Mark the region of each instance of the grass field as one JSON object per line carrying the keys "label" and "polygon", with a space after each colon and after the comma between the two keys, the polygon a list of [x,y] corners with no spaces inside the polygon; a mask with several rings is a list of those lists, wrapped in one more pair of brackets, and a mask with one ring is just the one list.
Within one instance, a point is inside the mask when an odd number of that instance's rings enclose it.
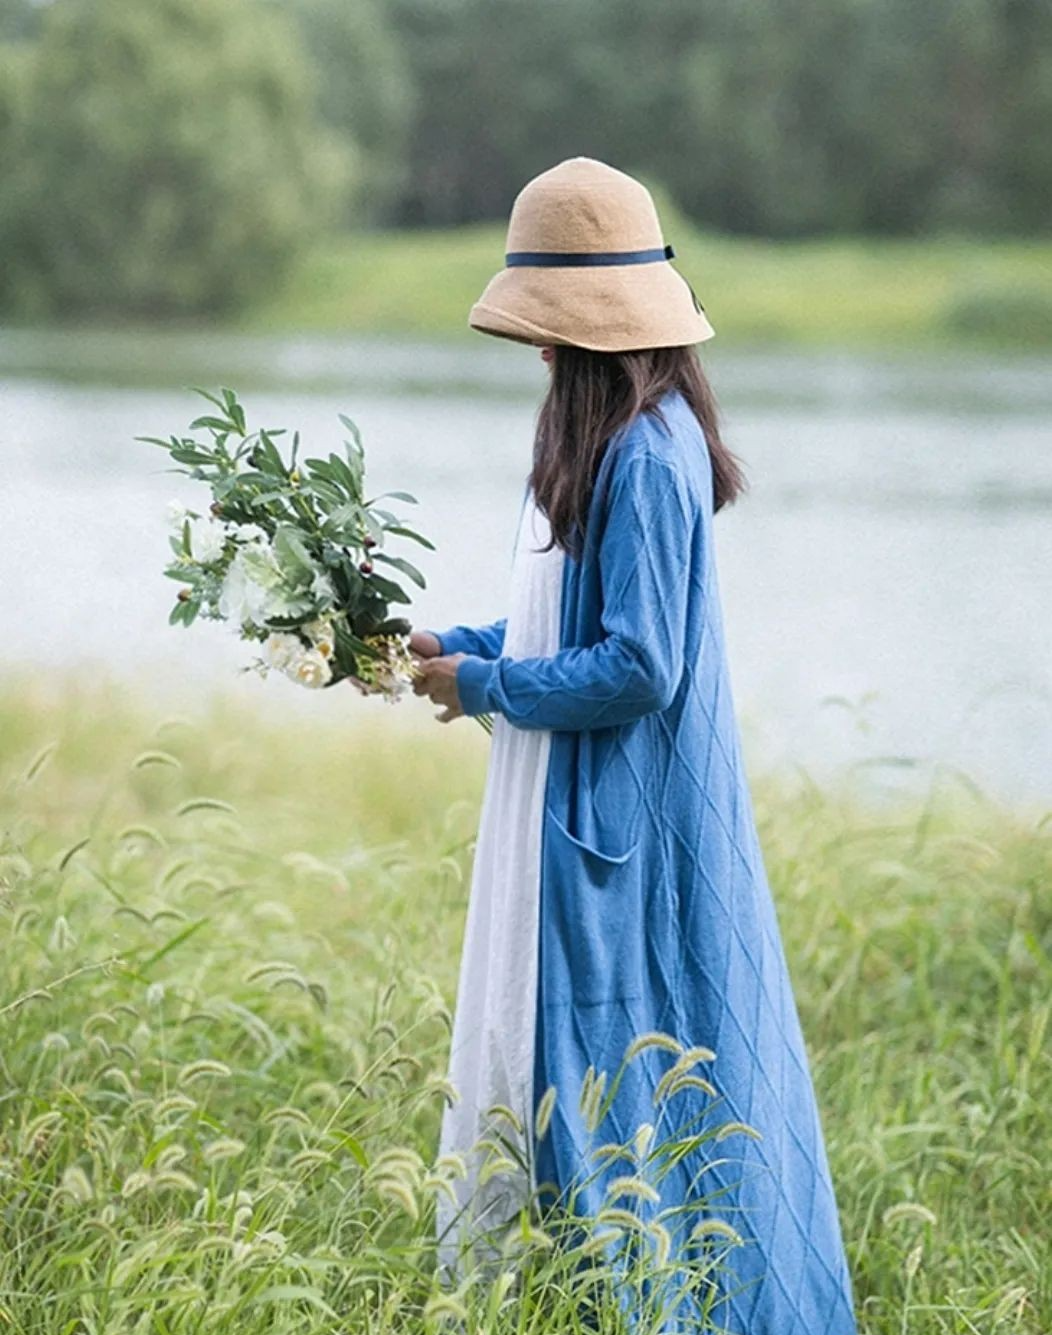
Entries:
{"label": "grass field", "polygon": [[[432,1204],[444,1170],[433,1163],[448,1031],[486,739],[471,725],[421,732],[349,724],[338,733],[265,726],[219,706],[192,720],[154,716],[114,688],[46,688],[10,680],[0,695],[0,940],[0,1330],[26,1335],[355,1332],[380,1335],[448,1329],[538,1335],[581,1329],[543,1237],[518,1236],[505,1281],[444,1298],[430,1279]],[[1052,993],[1052,823],[1003,811],[958,787],[910,809],[862,808],[847,781],[833,792],[767,778],[755,781],[758,816],[820,1097],[863,1331],[870,1335],[1045,1335],[1052,1327],[1052,1079],[1048,1027]],[[620,1330],[612,1308],[602,1308],[596,1330]]]}
{"label": "grass field", "polygon": [[[702,234],[673,217],[666,219],[666,234],[675,241],[678,269],[691,281],[711,318],[721,343],[880,348],[971,346],[1022,350],[1052,346],[1052,244],[1048,242],[1009,241],[840,239],[780,242]],[[281,291],[247,314],[244,324],[253,329],[342,331],[452,336],[465,335],[467,312],[489,277],[502,263],[505,230],[499,226],[471,226],[453,230],[374,233],[334,239],[314,253]]]}

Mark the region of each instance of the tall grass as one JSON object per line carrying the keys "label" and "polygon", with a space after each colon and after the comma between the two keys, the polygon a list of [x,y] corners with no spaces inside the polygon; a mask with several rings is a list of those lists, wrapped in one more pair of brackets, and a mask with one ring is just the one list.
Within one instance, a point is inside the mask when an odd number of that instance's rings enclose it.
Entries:
{"label": "tall grass", "polygon": [[[379,726],[273,728],[219,706],[191,720],[156,718],[111,690],[55,693],[11,682],[0,701],[0,941],[0,1328],[25,1333],[411,1332],[452,1328],[528,1334],[626,1327],[601,1266],[587,1281],[542,1228],[524,1224],[508,1239],[493,1281],[448,1291],[434,1280],[433,1207],[458,1167],[435,1159],[450,1017],[486,740],[470,727],[384,733]],[[912,805],[865,807],[847,779],[836,791],[775,779],[756,783],[757,812],[820,1098],[863,1332],[1042,1335],[1052,1328],[1050,988],[1052,822],[1003,811],[959,786]]]}

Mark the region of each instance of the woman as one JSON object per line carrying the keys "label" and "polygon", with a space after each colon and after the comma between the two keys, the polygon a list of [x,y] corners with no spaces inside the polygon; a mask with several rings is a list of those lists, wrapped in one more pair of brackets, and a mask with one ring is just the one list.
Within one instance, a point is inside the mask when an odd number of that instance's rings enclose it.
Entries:
{"label": "woman", "polygon": [[[595,1213],[623,1163],[588,1179],[592,1143],[627,1140],[654,1117],[654,1091],[677,1056],[655,1043],[630,1062],[595,1137],[576,1097],[590,1069],[613,1076],[633,1039],[655,1032],[715,1054],[699,1082],[677,1095],[676,1116],[693,1126],[746,1123],[763,1139],[738,1132],[682,1162],[660,1182],[660,1202],[645,1207],[668,1222],[692,1202],[733,1225],[745,1240],[728,1257],[713,1318],[739,1335],[850,1335],[854,1330],[849,1280],[808,1064],[754,825],[728,679],[712,541],[712,516],[741,490],[740,470],[719,437],[713,400],[693,347],[714,333],[692,291],[672,267],[651,196],[639,182],[599,162],[576,157],[537,177],[519,194],[510,218],[506,263],[470,313],[474,329],[539,345],[550,369],[515,553],[508,618],[489,625],[414,635],[421,672],[416,688],[441,707],[441,720],[490,712],[495,719],[459,986],[450,1074],[462,1098],[443,1118],[442,1149],[461,1151],[473,1166],[458,1206],[440,1217],[446,1259],[452,1262],[467,1227],[509,1219],[539,1184],[548,1183],[577,1209]],[[471,1147],[487,1130],[510,1136],[518,1120],[528,1171],[488,1179]],[[537,1108],[553,1085],[557,1102],[544,1134],[534,1131]]]}

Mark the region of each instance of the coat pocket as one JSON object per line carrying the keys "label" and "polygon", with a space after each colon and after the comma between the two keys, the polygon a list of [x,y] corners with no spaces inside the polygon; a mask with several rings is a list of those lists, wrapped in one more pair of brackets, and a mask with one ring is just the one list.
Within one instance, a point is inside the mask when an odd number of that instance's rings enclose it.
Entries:
{"label": "coat pocket", "polygon": [[622,866],[633,857],[639,847],[639,839],[634,840],[623,850],[599,847],[596,843],[586,841],[573,834],[561,820],[549,809],[547,816],[553,827],[565,840],[597,861],[602,866],[612,868]]}
{"label": "coat pocket", "polygon": [[544,858],[544,896],[542,912],[543,952],[549,974],[544,985],[547,1000],[588,1006],[624,1000],[638,994],[643,973],[639,958],[645,934],[642,930],[643,865],[640,840],[614,845],[613,831],[601,830],[590,841],[581,838],[549,810]]}

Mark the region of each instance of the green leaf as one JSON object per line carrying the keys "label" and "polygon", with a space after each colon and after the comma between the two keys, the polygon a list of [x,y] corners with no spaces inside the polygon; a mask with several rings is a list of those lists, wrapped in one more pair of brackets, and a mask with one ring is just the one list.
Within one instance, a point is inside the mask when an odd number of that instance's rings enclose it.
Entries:
{"label": "green leaf", "polygon": [[205,389],[196,386],[192,388],[193,392],[205,399],[221,410],[227,409],[227,404]]}
{"label": "green leaf", "polygon": [[427,549],[433,551],[437,550],[433,543],[415,531],[403,525],[390,525],[386,527],[386,532],[410,539],[418,543]]}
{"label": "green leaf", "polygon": [[350,1133],[337,1134],[334,1142],[336,1147],[346,1149],[362,1169],[368,1169],[369,1163],[365,1150],[360,1141]]}
{"label": "green leaf", "polygon": [[310,481],[301,484],[300,491],[305,494],[314,496],[327,507],[334,509],[346,503],[344,491],[336,485],[317,477],[313,477]]}
{"label": "green leaf", "polygon": [[273,545],[276,557],[283,568],[291,568],[291,574],[304,573],[312,577],[317,569],[317,565],[301,539],[296,529],[289,525],[280,525],[275,532]]}
{"label": "green leaf", "polygon": [[366,503],[371,506],[377,501],[384,499],[391,498],[414,505],[419,503],[416,497],[407,492],[395,490],[383,493]]}
{"label": "green leaf", "polygon": [[348,646],[351,651],[359,657],[369,658],[370,656],[375,657],[374,653],[361,637],[352,630],[347,628],[343,635],[343,642]]}
{"label": "green leaf", "polygon": [[398,556],[392,556],[382,552],[375,552],[371,555],[373,560],[387,564],[399,570],[414,582],[422,589],[426,588],[426,580],[420,571],[408,561]]}
{"label": "green leaf", "polygon": [[262,471],[274,477],[287,478],[287,470],[280,454],[267,431],[261,431],[255,448],[250,455],[251,462]]}
{"label": "green leaf", "polygon": [[354,444],[360,451],[364,449],[360,430],[354,421],[344,414],[340,413],[337,417],[341,423],[348,431],[351,434]]}
{"label": "green leaf", "polygon": [[309,476],[323,479],[331,483],[335,481],[331,466],[328,461],[312,457],[304,460],[303,467]]}
{"label": "green leaf", "polygon": [[411,603],[411,599],[398,584],[378,575],[374,574],[368,577],[368,583],[375,592],[381,594],[386,601],[407,604]]}
{"label": "green leaf", "polygon": [[89,843],[91,835],[84,837],[75,843],[66,850],[61,857],[58,863],[58,870],[63,871],[75,855]]}
{"label": "green leaf", "polygon": [[330,513],[325,523],[340,527],[360,527],[362,520],[362,507],[354,502],[345,502]]}
{"label": "green leaf", "polygon": [[200,448],[192,448],[182,445],[171,447],[170,451],[172,458],[181,463],[196,465],[205,465],[214,463],[214,456]]}
{"label": "green leaf", "polygon": [[368,534],[379,544],[383,542],[384,528],[368,510],[363,508],[360,512],[362,521]]}
{"label": "green leaf", "polygon": [[142,962],[139,970],[143,973],[170,953],[190,937],[195,934],[209,922],[209,918],[205,917],[196,920],[180,930],[162,946],[156,950]]}
{"label": "green leaf", "polygon": [[208,429],[216,431],[220,433],[228,433],[230,428],[231,423],[227,420],[218,418],[211,416],[200,416],[190,423],[190,430],[204,429]]}
{"label": "green leaf", "polygon": [[234,391],[223,387],[222,394],[225,408],[231,421],[241,436],[245,434],[246,427],[244,411],[240,404]]}
{"label": "green leaf", "polygon": [[343,586],[344,600],[349,611],[356,605],[364,587],[364,578],[359,571],[356,564],[349,556],[341,555],[339,566],[334,572],[339,582]]}
{"label": "green leaf", "polygon": [[248,1304],[250,1308],[269,1304],[284,1303],[305,1303],[321,1312],[329,1320],[337,1323],[341,1320],[335,1310],[326,1303],[320,1291],[316,1288],[300,1284],[280,1284],[270,1286],[254,1297]]}
{"label": "green leaf", "polygon": [[361,491],[363,476],[363,470],[360,464],[353,460],[349,462],[332,452],[329,457],[329,461],[334,479],[340,481],[351,497],[358,501],[362,499]]}

